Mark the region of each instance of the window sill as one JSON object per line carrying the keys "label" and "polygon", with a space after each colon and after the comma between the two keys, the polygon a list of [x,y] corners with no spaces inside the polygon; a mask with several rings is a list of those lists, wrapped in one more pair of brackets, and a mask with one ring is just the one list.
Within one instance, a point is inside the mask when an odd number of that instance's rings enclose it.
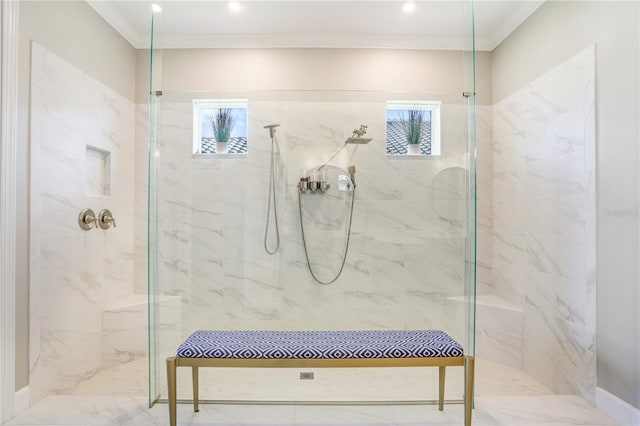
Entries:
{"label": "window sill", "polygon": [[221,158],[219,159],[232,158],[245,158],[247,157],[247,153],[240,153],[236,154],[232,153],[220,154],[207,154],[193,153],[192,155],[192,159],[214,159]]}
{"label": "window sill", "polygon": [[407,158],[437,158],[441,156],[439,155],[415,154],[387,154],[387,157],[392,159]]}

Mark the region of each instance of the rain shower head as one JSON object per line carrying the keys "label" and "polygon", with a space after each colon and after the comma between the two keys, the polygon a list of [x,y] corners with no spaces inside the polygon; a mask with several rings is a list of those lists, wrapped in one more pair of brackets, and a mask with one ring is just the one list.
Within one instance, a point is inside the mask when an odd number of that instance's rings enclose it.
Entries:
{"label": "rain shower head", "polygon": [[368,143],[373,139],[369,138],[363,138],[362,136],[366,133],[367,125],[360,125],[360,128],[353,131],[353,135],[350,137],[345,141],[345,145],[348,144],[364,144]]}
{"label": "rain shower head", "polygon": [[346,139],[343,145],[336,153],[332,155],[330,159],[326,161],[323,165],[318,168],[318,171],[324,167],[344,149],[347,145],[352,144],[365,144],[369,143],[372,139],[368,138],[361,137],[366,133],[367,125],[360,125],[360,128],[354,130],[352,136]]}
{"label": "rain shower head", "polygon": [[348,138],[345,142],[345,144],[365,144],[369,143],[372,139],[373,138],[365,138],[358,136],[353,136]]}

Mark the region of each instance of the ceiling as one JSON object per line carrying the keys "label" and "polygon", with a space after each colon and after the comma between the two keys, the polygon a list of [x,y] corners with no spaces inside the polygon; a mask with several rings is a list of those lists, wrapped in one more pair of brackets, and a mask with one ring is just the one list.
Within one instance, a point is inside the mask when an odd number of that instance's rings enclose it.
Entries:
{"label": "ceiling", "polygon": [[[299,0],[295,1],[241,0],[242,9],[238,14],[230,11],[226,1],[165,0],[157,2],[162,8],[162,13],[154,13],[154,46],[162,48],[267,47],[401,48],[438,49],[469,49],[471,45],[471,14],[469,1],[448,0],[442,1],[418,0],[416,11],[411,14],[402,13],[402,0],[378,1]],[[489,1],[477,0],[475,14],[476,50],[492,50],[539,7],[544,1]],[[151,0],[86,0],[92,7],[136,48],[148,48],[150,44]]]}

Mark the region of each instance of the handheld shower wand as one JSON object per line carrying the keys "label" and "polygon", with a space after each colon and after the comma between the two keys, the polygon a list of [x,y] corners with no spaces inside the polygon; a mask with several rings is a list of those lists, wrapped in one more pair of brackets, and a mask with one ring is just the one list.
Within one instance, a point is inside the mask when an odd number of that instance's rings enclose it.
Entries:
{"label": "handheld shower wand", "polygon": [[[268,204],[267,211],[267,215],[265,227],[264,244],[265,251],[269,254],[274,254],[279,250],[280,240],[278,218],[276,198],[276,181],[278,170],[276,170],[278,163],[276,159],[276,149],[277,141],[275,137],[276,129],[280,124],[273,124],[264,126],[265,129],[269,129],[269,133],[271,141],[270,175],[269,180]],[[269,225],[271,216],[271,208],[273,204],[273,213],[275,228],[275,248],[271,249],[268,246]],[[279,146],[278,148],[278,155],[279,153]]]}
{"label": "handheld shower wand", "polygon": [[262,126],[264,127],[262,128],[269,129],[269,134],[271,139],[273,139],[275,134],[275,128],[281,126],[278,124],[273,124],[269,125]]}
{"label": "handheld shower wand", "polygon": [[348,168],[348,172],[350,176],[351,182],[355,189],[355,165],[350,165]]}

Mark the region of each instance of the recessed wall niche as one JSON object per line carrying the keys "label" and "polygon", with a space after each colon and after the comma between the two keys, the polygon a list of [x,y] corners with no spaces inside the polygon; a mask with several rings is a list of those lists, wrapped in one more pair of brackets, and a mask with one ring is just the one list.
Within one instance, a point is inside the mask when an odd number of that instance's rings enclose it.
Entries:
{"label": "recessed wall niche", "polygon": [[93,146],[87,145],[85,154],[86,164],[86,191],[87,195],[106,196],[111,196],[111,152]]}

